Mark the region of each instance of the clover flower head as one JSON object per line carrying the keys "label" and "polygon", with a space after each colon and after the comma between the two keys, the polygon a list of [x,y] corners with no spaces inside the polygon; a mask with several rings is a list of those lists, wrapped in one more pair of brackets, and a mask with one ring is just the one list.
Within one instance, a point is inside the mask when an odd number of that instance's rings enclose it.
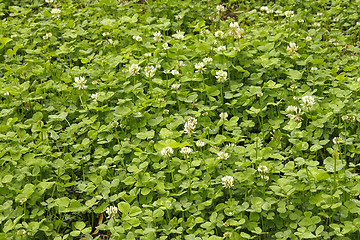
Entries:
{"label": "clover flower head", "polygon": [[297,47],[296,43],[292,42],[290,42],[288,47],[287,48],[287,52],[288,50],[289,54],[295,54],[298,49],[298,45]]}
{"label": "clover flower head", "polygon": [[222,39],[224,36],[225,35],[224,32],[219,30],[220,31],[217,31],[214,33],[215,37]]}
{"label": "clover flower head", "polygon": [[184,62],[182,61],[177,61],[177,66],[180,68],[185,66]]}
{"label": "clover flower head", "polygon": [[266,12],[270,9],[266,6],[262,6],[260,9],[260,11]]}
{"label": "clover flower head", "polygon": [[134,35],[132,38],[137,41],[139,42],[142,41],[142,37],[141,37],[138,35]]}
{"label": "clover flower head", "polygon": [[218,13],[223,12],[225,11],[225,7],[222,5],[218,5],[217,4],[216,9]]}
{"label": "clover flower head", "polygon": [[188,134],[190,137],[192,133],[194,133],[197,123],[197,120],[194,118],[189,118],[187,122],[184,125],[184,133]]}
{"label": "clover flower head", "polygon": [[152,56],[152,53],[145,53],[144,56],[146,58],[148,58]]}
{"label": "clover flower head", "polygon": [[217,49],[217,51],[222,52],[226,51],[226,46],[219,46]]}
{"label": "clover flower head", "polygon": [[220,160],[227,160],[230,156],[228,153],[224,152],[218,152],[217,155],[218,155],[217,159]]}
{"label": "clover flower head", "polygon": [[85,78],[86,77],[76,77],[74,78],[75,84],[74,82],[74,87],[80,89],[78,90],[85,89],[88,87],[85,85],[87,81]]}
{"label": "clover flower head", "polygon": [[343,142],[343,139],[340,137],[334,137],[332,141],[333,141],[334,144],[339,144]]}
{"label": "clover flower head", "polygon": [[46,33],[43,37],[44,40],[46,40],[50,38],[51,36],[52,38],[52,33]]}
{"label": "clover flower head", "polygon": [[102,36],[109,36],[110,33],[108,32],[104,32],[103,31]]}
{"label": "clover flower head", "polygon": [[274,12],[278,15],[282,14],[282,10],[277,10]]}
{"label": "clover flower head", "polygon": [[98,100],[99,94],[97,93],[93,93],[95,94],[91,94],[91,99],[92,97],[93,102],[96,102],[94,103],[98,102]]}
{"label": "clover flower head", "polygon": [[61,13],[61,10],[57,8],[53,8],[51,11],[52,17],[57,18],[59,18]]}
{"label": "clover flower head", "polygon": [[263,174],[267,172],[268,170],[267,166],[259,166],[257,170],[261,173]]}
{"label": "clover flower head", "polygon": [[203,62],[206,64],[210,64],[214,61],[213,60],[211,57],[207,57],[203,59]]}
{"label": "clover flower head", "polygon": [[219,114],[219,117],[223,120],[227,120],[228,116],[229,115],[225,112],[223,112]]}
{"label": "clover flower head", "polygon": [[174,90],[178,90],[180,88],[181,84],[172,84],[171,89]]}
{"label": "clover flower head", "polygon": [[146,77],[151,78],[155,75],[156,69],[154,66],[148,66],[144,68],[145,74]]}
{"label": "clover flower head", "polygon": [[195,66],[196,71],[194,72],[198,72],[203,73],[206,69],[205,64],[202,62],[198,62],[200,63],[196,63]]}
{"label": "clover flower head", "polygon": [[138,64],[132,64],[131,66],[130,64],[129,71],[133,76],[138,75],[141,68]]}
{"label": "clover flower head", "polygon": [[205,144],[206,143],[200,140],[197,140],[199,141],[195,141],[197,142],[195,143],[197,147],[203,147]]}
{"label": "clover flower head", "polygon": [[4,93],[4,96],[9,96],[10,94],[8,91]]}
{"label": "clover flower head", "polygon": [[167,44],[169,43],[166,43],[162,44],[163,49],[166,50],[170,49],[169,45]]}
{"label": "clover flower head", "polygon": [[162,40],[162,35],[160,31],[158,31],[154,33],[154,39],[157,43],[158,42]]}
{"label": "clover flower head", "polygon": [[318,22],[314,22],[313,26],[314,24],[314,27],[320,27],[322,25]]}
{"label": "clover flower head", "polygon": [[183,32],[179,30],[176,30],[178,31],[174,34],[173,35],[174,38],[178,40],[183,40],[184,38],[184,32]]}
{"label": "clover flower head", "polygon": [[167,115],[168,113],[169,115],[169,110],[168,109],[164,109],[163,112],[163,114]]}
{"label": "clover flower head", "polygon": [[54,1],[52,0],[45,0],[46,3],[52,3]]}
{"label": "clover flower head", "polygon": [[175,18],[177,20],[181,20],[182,18],[182,16],[180,15],[176,15]]}
{"label": "clover flower head", "polygon": [[231,232],[225,232],[223,235],[224,238],[228,238],[226,237],[230,238],[232,235],[232,233]]}
{"label": "clover flower head", "polygon": [[113,217],[117,214],[118,210],[119,209],[115,206],[109,206],[111,207],[107,207],[106,212],[107,216],[108,214],[107,218],[109,218]]}
{"label": "clover flower head", "polygon": [[295,111],[295,114],[298,110],[299,109],[295,106],[291,105],[286,108],[286,112],[294,113]]}
{"label": "clover flower head", "polygon": [[301,121],[304,120],[300,117],[303,113],[300,108],[291,105],[287,107],[286,112],[289,112],[286,116],[293,120],[297,121]]}
{"label": "clover flower head", "polygon": [[112,127],[116,127],[120,124],[116,121],[113,121],[111,124]]}
{"label": "clover flower head", "polygon": [[215,76],[218,82],[221,83],[225,82],[227,79],[227,75],[228,75],[226,71],[221,70],[217,70],[219,71],[216,71],[216,76]]}
{"label": "clover flower head", "polygon": [[285,16],[291,18],[289,17],[294,17],[294,11],[286,11],[284,12]]}
{"label": "clover flower head", "polygon": [[25,231],[27,230],[21,229],[17,231],[16,234],[19,235],[23,235],[27,232]]}
{"label": "clover flower head", "polygon": [[224,176],[222,179],[222,181],[223,187],[229,189],[234,186],[233,184],[234,180],[232,176]]}
{"label": "clover flower head", "polygon": [[231,23],[230,24],[230,28],[229,35],[232,36],[239,38],[241,38],[241,36],[244,32],[244,30],[240,28],[238,23],[237,22],[233,22]]}
{"label": "clover flower head", "polygon": [[183,147],[182,149],[181,147],[180,153],[184,155],[185,158],[188,158],[192,152],[192,148],[188,147]]}
{"label": "clover flower head", "polygon": [[360,22],[356,22],[356,26],[360,26]]}
{"label": "clover flower head", "polygon": [[308,110],[315,104],[315,100],[314,97],[307,95],[309,96],[303,96],[302,99],[302,104],[300,104],[304,109]]}
{"label": "clover flower head", "polygon": [[310,36],[308,36],[304,39],[308,42],[310,42],[312,39],[312,37]]}
{"label": "clover flower head", "polygon": [[355,123],[356,119],[356,117],[351,115],[345,115],[341,117],[343,121],[353,123]]}
{"label": "clover flower head", "polygon": [[269,179],[269,176],[267,175],[261,175],[260,177],[266,181],[270,180]]}
{"label": "clover flower head", "polygon": [[171,74],[175,76],[178,75],[180,75],[179,71],[178,71],[174,69],[174,70],[171,71]]}
{"label": "clover flower head", "polygon": [[170,157],[173,153],[173,149],[170,147],[166,147],[162,149],[161,154],[163,157]]}

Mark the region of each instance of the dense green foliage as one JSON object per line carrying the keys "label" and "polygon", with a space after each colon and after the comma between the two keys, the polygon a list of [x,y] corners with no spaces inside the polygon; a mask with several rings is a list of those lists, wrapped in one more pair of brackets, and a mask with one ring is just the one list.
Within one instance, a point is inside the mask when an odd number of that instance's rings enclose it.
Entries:
{"label": "dense green foliage", "polygon": [[0,221],[0,239],[287,239],[359,239],[360,217],[359,135],[360,107],[358,92],[360,88],[359,59],[360,1],[335,1],[311,0],[273,1],[267,4],[260,1],[187,1],[168,0],[131,2],[114,0],[88,1],[84,0],[0,1]]}

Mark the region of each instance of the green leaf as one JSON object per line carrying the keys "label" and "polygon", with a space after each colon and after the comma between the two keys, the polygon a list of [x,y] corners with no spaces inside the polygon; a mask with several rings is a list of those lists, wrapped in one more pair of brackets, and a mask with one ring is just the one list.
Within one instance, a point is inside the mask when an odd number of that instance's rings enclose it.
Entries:
{"label": "green leaf", "polygon": [[77,222],[76,221],[74,225],[76,229],[81,230],[84,228],[85,228],[86,224],[84,222],[80,221]]}
{"label": "green leaf", "polygon": [[151,131],[148,131],[136,133],[136,137],[143,140],[146,139],[152,139],[154,137],[155,133],[155,131],[153,130],[149,130]]}
{"label": "green leaf", "polygon": [[130,208],[130,204],[126,202],[121,202],[119,203],[118,204],[118,210],[122,213],[126,215],[128,215]]}
{"label": "green leaf", "polygon": [[292,80],[297,80],[302,78],[302,73],[296,70],[290,69],[290,70],[286,72]]}

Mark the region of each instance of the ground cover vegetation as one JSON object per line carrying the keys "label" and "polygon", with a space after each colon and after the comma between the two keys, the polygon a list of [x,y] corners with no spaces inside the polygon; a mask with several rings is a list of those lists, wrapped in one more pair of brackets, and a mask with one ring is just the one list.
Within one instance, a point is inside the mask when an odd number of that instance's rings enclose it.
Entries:
{"label": "ground cover vegetation", "polygon": [[102,0],[86,1],[56,0],[0,1],[0,164],[0,239],[307,239],[359,239],[360,215],[359,137],[360,106],[358,93],[360,88],[359,59],[360,1],[291,0],[287,1],[192,1],[188,0],[130,1]]}

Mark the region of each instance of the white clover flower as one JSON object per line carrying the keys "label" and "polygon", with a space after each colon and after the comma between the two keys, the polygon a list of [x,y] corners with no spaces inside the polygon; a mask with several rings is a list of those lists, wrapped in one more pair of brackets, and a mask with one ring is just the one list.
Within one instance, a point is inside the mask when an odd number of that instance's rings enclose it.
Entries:
{"label": "white clover flower", "polygon": [[218,155],[217,159],[220,160],[227,160],[230,156],[228,153],[224,152],[218,152],[217,155]]}
{"label": "white clover flower", "polygon": [[184,32],[182,32],[179,30],[177,30],[176,34],[173,34],[173,37],[178,40],[183,40],[184,38]]}
{"label": "white clover flower", "polygon": [[154,34],[154,39],[157,43],[158,42],[162,40],[162,35],[160,31],[156,32]]}
{"label": "white clover flower", "polygon": [[166,50],[170,49],[169,45],[167,44],[169,43],[166,43],[162,44],[163,49]]}
{"label": "white clover flower", "polygon": [[234,180],[232,176],[226,176],[222,178],[222,181],[223,187],[228,189],[234,186],[233,184]]}
{"label": "white clover flower", "polygon": [[308,42],[310,42],[312,39],[312,37],[310,36],[308,36],[304,39]]}
{"label": "white clover flower", "polygon": [[282,14],[282,10],[277,10],[274,12],[278,15]]}
{"label": "white clover flower", "polygon": [[322,25],[318,22],[314,22],[313,26],[314,24],[314,27],[320,27]]}
{"label": "white clover flower", "polygon": [[138,64],[132,64],[131,66],[130,64],[129,71],[134,77],[137,73],[138,75],[141,68]]}
{"label": "white clover flower", "polygon": [[187,159],[192,152],[192,148],[188,147],[183,147],[182,149],[181,147],[180,153],[184,155],[185,159],[186,157]]}
{"label": "white clover flower", "polygon": [[311,67],[310,71],[315,72],[319,69],[316,67]]}
{"label": "white clover flower", "polygon": [[298,51],[298,45],[297,47],[296,43],[292,42],[290,42],[288,48],[287,46],[287,50],[289,54],[293,54],[296,53],[297,49]]}
{"label": "white clover flower", "polygon": [[97,103],[98,101],[99,94],[97,93],[93,93],[95,94],[91,94],[91,99],[92,97],[93,102]]}
{"label": "white clover flower", "polygon": [[217,5],[216,8],[217,12],[220,13],[225,11],[225,7],[222,5]]}
{"label": "white clover flower", "polygon": [[112,127],[116,128],[119,124],[117,121],[114,121],[111,123]]}
{"label": "white clover flower", "polygon": [[74,87],[80,89],[78,90],[85,89],[88,87],[85,85],[87,81],[85,78],[86,77],[76,77],[74,78],[75,84],[74,82]]}
{"label": "white clover flower", "polygon": [[225,33],[224,32],[219,30],[220,31],[217,31],[214,33],[215,37],[222,39],[224,37]]}
{"label": "white clover flower", "polygon": [[260,9],[260,11],[264,11],[264,12],[269,10],[270,9],[266,6],[262,6]]}
{"label": "white clover flower", "polygon": [[354,123],[355,123],[356,119],[355,116],[349,115],[345,115],[341,117],[342,120],[347,122]]}
{"label": "white clover flower", "polygon": [[304,103],[300,104],[304,109],[308,110],[315,104],[315,100],[314,97],[310,96],[303,96],[302,98],[302,102]]}
{"label": "white clover flower", "polygon": [[356,26],[360,26],[360,22],[356,22]]}
{"label": "white clover flower", "polygon": [[212,21],[215,19],[213,16],[209,16],[209,20]]}
{"label": "white clover flower", "polygon": [[211,57],[207,57],[203,59],[203,62],[206,64],[210,64],[214,61],[213,60]]}
{"label": "white clover flower", "polygon": [[197,119],[193,118],[189,118],[187,122],[184,125],[184,133],[188,134],[190,137],[192,133],[194,133],[197,123]]}
{"label": "white clover flower", "polygon": [[294,11],[285,11],[284,13],[286,17],[294,17]]}
{"label": "white clover flower", "polygon": [[217,49],[217,51],[221,52],[226,51],[226,46],[219,46]]}
{"label": "white clover flower", "polygon": [[230,28],[229,35],[236,37],[241,38],[241,34],[243,34],[244,30],[240,28],[238,23],[237,22],[234,22],[230,23]]}
{"label": "white clover flower", "polygon": [[9,96],[10,94],[8,91],[4,93],[4,96]]}
{"label": "white clover flower", "polygon": [[318,16],[322,16],[324,14],[322,12],[318,12],[317,15]]}
{"label": "white clover flower", "polygon": [[134,35],[132,38],[137,41],[139,42],[142,41],[142,37],[141,37],[138,35]]}
{"label": "white clover flower", "polygon": [[263,96],[263,93],[262,92],[258,92],[256,95],[258,96],[256,97],[260,97],[259,98]]}
{"label": "white clover flower", "polygon": [[25,231],[27,230],[21,229],[17,231],[16,234],[19,235],[23,235],[27,232]]}
{"label": "white clover flower", "polygon": [[270,180],[269,179],[269,176],[265,175],[261,175],[260,177],[266,181]]}
{"label": "white clover flower", "polygon": [[261,173],[263,174],[267,172],[268,170],[267,166],[259,166],[257,170]]}
{"label": "white clover flower", "polygon": [[44,40],[46,40],[50,38],[51,36],[52,38],[52,33],[46,33],[43,37]]}
{"label": "white clover flower", "polygon": [[225,232],[223,235],[224,238],[228,238],[226,237],[230,238],[232,235],[232,233],[231,232]]}
{"label": "white clover flower", "polygon": [[299,111],[297,110],[299,109],[295,106],[291,105],[287,107],[286,111],[291,113]]}
{"label": "white clover flower", "polygon": [[205,144],[206,143],[200,140],[197,140],[199,141],[195,141],[197,142],[195,143],[197,147],[203,147]]}
{"label": "white clover flower", "polygon": [[145,53],[144,56],[146,58],[148,58],[152,56],[152,53]]}
{"label": "white clover flower", "polygon": [[179,89],[181,85],[179,84],[172,84],[171,89],[174,90],[178,90]]}
{"label": "white clover flower", "polygon": [[146,77],[151,78],[155,75],[156,69],[154,66],[148,66],[144,68],[145,74]]}
{"label": "white clover flower", "polygon": [[340,137],[334,137],[332,141],[333,141],[334,144],[339,144],[343,142],[342,138]]}
{"label": "white clover flower", "polygon": [[107,216],[108,214],[107,218],[109,218],[113,217],[117,214],[118,210],[119,209],[115,206],[109,206],[111,207],[107,207],[106,212]]}
{"label": "white clover flower", "polygon": [[175,18],[177,20],[181,20],[182,18],[182,16],[180,15],[176,15]]}
{"label": "white clover flower", "polygon": [[171,72],[171,71],[167,69],[163,71],[165,74],[170,74]]}
{"label": "white clover flower", "polygon": [[219,114],[219,117],[223,120],[227,120],[228,114],[225,112],[223,112]]}
{"label": "white clover flower", "polygon": [[208,112],[204,112],[203,114],[202,112],[202,116],[208,116]]}
{"label": "white clover flower", "polygon": [[170,157],[173,153],[173,149],[170,147],[166,147],[162,149],[161,154],[163,157]]}
{"label": "white clover flower", "polygon": [[163,114],[167,115],[168,113],[169,115],[169,110],[168,109],[164,109],[163,112]]}
{"label": "white clover flower", "polygon": [[179,71],[178,71],[174,69],[174,70],[171,71],[171,74],[175,76],[178,75],[180,75]]}
{"label": "white clover flower", "polygon": [[52,17],[57,18],[59,18],[61,13],[61,10],[57,8],[53,8],[51,11]]}
{"label": "white clover flower", "polygon": [[218,82],[222,83],[226,81],[227,79],[227,72],[222,70],[218,70],[217,72],[216,70],[216,76],[215,76]]}
{"label": "white clover flower", "polygon": [[114,42],[112,39],[108,39],[108,41],[112,46]]}
{"label": "white clover flower", "polygon": [[17,36],[17,34],[13,34],[9,37],[14,38],[18,37]]}
{"label": "white clover flower", "polygon": [[102,36],[109,36],[110,33],[108,32],[104,32],[103,31]]}
{"label": "white clover flower", "polygon": [[206,70],[205,66],[206,65],[202,62],[195,64],[195,69],[198,69],[194,72],[198,72],[202,73]]}
{"label": "white clover flower", "polygon": [[46,3],[53,3],[53,0],[45,0]]}
{"label": "white clover flower", "polygon": [[184,67],[185,65],[183,61],[177,61],[177,66],[180,68]]}
{"label": "white clover flower", "polygon": [[200,31],[200,35],[206,35],[210,34],[210,31],[207,29],[203,29]]}

